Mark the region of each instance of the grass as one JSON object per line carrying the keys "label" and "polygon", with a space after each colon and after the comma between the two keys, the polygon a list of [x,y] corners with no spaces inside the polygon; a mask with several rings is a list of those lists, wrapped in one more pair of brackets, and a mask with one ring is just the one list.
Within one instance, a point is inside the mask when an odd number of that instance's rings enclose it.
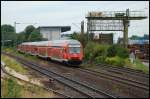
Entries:
{"label": "grass", "polygon": [[[132,69],[141,71],[147,74],[149,74],[149,67],[144,65],[139,59],[136,59],[134,63],[131,63],[129,59],[127,58],[123,60],[125,61],[125,62],[123,67]],[[82,65],[81,63],[81,68],[87,68],[98,71],[100,71],[96,69],[98,69],[96,65],[96,64],[89,63],[91,64],[87,63],[83,63]],[[112,65],[116,67],[118,66]],[[102,64],[103,64],[103,63],[102,62]],[[105,62],[105,64],[106,64],[106,63]]]}
{"label": "grass", "polygon": [[130,63],[126,64],[129,65],[125,67],[128,67],[132,69],[139,70],[147,74],[149,74],[149,67],[144,65],[139,59],[136,59],[134,63]]}
{"label": "grass", "polygon": [[[6,82],[8,82],[7,78],[6,80],[2,80],[1,83],[1,94],[2,92],[1,97],[4,98],[44,98],[55,97],[56,95],[52,92],[47,91],[44,89],[40,87],[33,85],[24,82],[24,84],[22,85],[18,85],[16,82],[17,79],[15,78],[11,79],[12,81],[10,82],[14,82],[13,84],[9,84]],[[26,73],[27,71],[28,70],[24,69],[22,65],[15,60],[5,55],[1,54],[1,60],[4,61],[5,64],[9,67],[22,74],[22,73]],[[32,56],[27,54],[23,54],[19,53],[15,50],[11,48],[4,48],[6,49],[2,49],[6,52],[14,54],[18,56],[24,57],[24,58],[35,61],[39,60],[36,56]],[[13,89],[12,92],[9,93],[9,89],[10,90]],[[20,82],[20,80],[18,81]],[[22,82],[24,81],[21,81]]]}
{"label": "grass", "polygon": [[[49,98],[54,96],[56,95],[52,92],[47,91],[44,89],[40,87],[33,85],[17,79],[12,77],[10,78],[1,79],[1,98]],[[22,85],[20,85],[16,82],[18,81],[22,83]]]}
{"label": "grass", "polygon": [[1,55],[1,61],[3,61],[6,65],[7,66],[15,70],[15,71],[20,73],[23,74],[27,73],[27,71],[23,66],[23,65],[19,63],[15,60],[14,59],[9,57],[5,55]]}
{"label": "grass", "polygon": [[33,98],[46,98],[50,97],[50,92],[47,91],[40,87],[38,87],[34,85],[30,86],[32,85],[26,84],[24,85],[24,89],[22,93],[22,96],[26,98],[32,97]]}
{"label": "grass", "polygon": [[22,88],[19,84],[18,85],[16,80],[12,78],[7,78],[9,79],[3,80],[1,82],[1,97],[4,98],[21,98],[21,94]]}
{"label": "grass", "polygon": [[17,55],[18,56],[25,57],[23,58],[30,59],[36,61],[39,59],[35,56],[32,56],[28,54],[24,53],[25,54],[19,53],[16,49],[10,48],[6,48],[2,50],[6,51],[5,52]]}

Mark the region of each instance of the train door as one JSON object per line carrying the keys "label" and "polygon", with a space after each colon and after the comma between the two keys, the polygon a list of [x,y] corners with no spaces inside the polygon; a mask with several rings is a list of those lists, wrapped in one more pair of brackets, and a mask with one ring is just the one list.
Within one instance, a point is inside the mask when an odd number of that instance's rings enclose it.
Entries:
{"label": "train door", "polygon": [[62,59],[63,59],[63,55],[64,51],[63,52],[63,47],[60,47],[59,50],[59,58]]}
{"label": "train door", "polygon": [[52,55],[52,49],[53,48],[49,47],[47,49],[47,54],[50,59]]}

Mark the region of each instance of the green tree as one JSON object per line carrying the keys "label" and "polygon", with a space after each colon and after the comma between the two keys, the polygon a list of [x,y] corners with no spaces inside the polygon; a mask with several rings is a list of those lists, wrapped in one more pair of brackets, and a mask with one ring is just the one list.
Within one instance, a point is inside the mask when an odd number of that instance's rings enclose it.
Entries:
{"label": "green tree", "polygon": [[35,29],[36,28],[32,25],[30,25],[26,27],[25,30],[25,39],[27,39],[27,41],[30,35]]}
{"label": "green tree", "polygon": [[25,36],[25,32],[24,31],[17,34],[17,44],[19,44],[26,41]]}
{"label": "green tree", "polygon": [[143,38],[147,40],[149,40],[149,35],[148,34],[144,34],[144,37]]}
{"label": "green tree", "polygon": [[130,38],[130,39],[135,40],[137,40],[141,38],[141,37],[136,35],[132,35]]}
{"label": "green tree", "polygon": [[1,26],[1,32],[15,32],[15,30],[13,26],[6,24],[5,24]]}
{"label": "green tree", "polygon": [[87,33],[82,34],[80,33],[74,32],[70,37],[72,38],[70,39],[75,39],[79,41],[80,41],[84,48],[86,46],[87,42]]}
{"label": "green tree", "polygon": [[37,29],[36,29],[32,32],[31,33],[28,39],[28,40],[33,42],[34,41],[38,41],[45,40],[41,37],[43,36],[41,35],[39,30]]}
{"label": "green tree", "polygon": [[10,25],[6,24],[5,24],[1,26],[1,34],[2,46],[6,45],[4,46],[10,46],[11,45],[12,47],[15,42],[17,38],[16,35],[14,27]]}

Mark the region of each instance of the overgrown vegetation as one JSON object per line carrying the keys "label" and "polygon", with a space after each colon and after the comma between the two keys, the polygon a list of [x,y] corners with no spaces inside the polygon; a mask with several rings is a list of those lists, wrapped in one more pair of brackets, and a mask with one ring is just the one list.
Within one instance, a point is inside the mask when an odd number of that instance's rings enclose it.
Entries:
{"label": "overgrown vegetation", "polygon": [[88,43],[85,48],[84,51],[85,60],[90,61],[90,63],[107,63],[112,65],[123,66],[124,62],[125,64],[124,59],[128,58],[129,54],[129,51],[128,50],[123,48],[116,45],[106,45],[106,44],[104,45],[93,42],[88,42]]}
{"label": "overgrown vegetation", "polygon": [[[90,66],[95,66],[92,64],[103,63],[108,64],[116,66],[121,66],[130,68],[140,70],[146,73],[150,72],[149,71],[149,68],[144,65],[137,59],[136,59],[135,63],[131,63],[129,57],[129,50],[125,48],[123,48],[118,45],[105,45],[99,44],[95,42],[89,41],[91,42],[88,42],[84,49],[84,60],[93,65]],[[89,65],[88,67],[90,67]]]}
{"label": "overgrown vegetation", "polygon": [[23,65],[19,63],[15,60],[9,57],[2,54],[1,57],[1,59],[6,65],[7,66],[13,69],[17,72],[22,73],[20,74],[24,74],[28,71],[22,66]]}
{"label": "overgrown vegetation", "polygon": [[19,56],[23,57],[30,60],[37,61],[40,59],[36,56],[32,56],[29,54],[25,53],[21,53],[16,50],[16,48],[8,47],[10,48],[6,47],[8,48],[4,48],[3,51],[5,51],[5,52],[13,54]]}
{"label": "overgrown vegetation", "polygon": [[133,62],[135,63],[127,62],[126,63],[126,67],[137,70],[142,71],[145,73],[149,74],[149,67],[144,65],[139,59],[137,59]]}
{"label": "overgrown vegetation", "polygon": [[140,70],[146,72],[144,73],[149,73],[149,67],[148,67],[141,63],[139,59],[136,59],[135,61],[135,65],[134,63],[133,67],[136,67],[137,70]]}
{"label": "overgrown vegetation", "polygon": [[97,43],[92,42],[88,42],[88,43],[84,49],[84,59],[88,61],[90,61],[90,63],[94,62],[98,63],[99,62],[103,62],[105,59],[107,55],[107,50],[109,46],[110,45],[101,45]]}
{"label": "overgrown vegetation", "polygon": [[21,98],[21,95],[22,87],[18,84],[16,80],[12,78],[7,78],[9,79],[3,80],[1,82],[1,97],[4,98]]}
{"label": "overgrown vegetation", "polygon": [[[47,91],[40,87],[33,85],[17,79],[16,78],[10,77],[11,78],[7,78],[1,79],[1,98],[47,98],[55,96],[54,94]],[[19,81],[21,84],[21,85],[17,82]]]}
{"label": "overgrown vegetation", "polygon": [[108,52],[107,56],[109,57],[113,57],[118,56],[121,58],[128,58],[129,56],[129,50],[125,48],[121,47],[118,45],[113,45],[109,47],[107,51]]}

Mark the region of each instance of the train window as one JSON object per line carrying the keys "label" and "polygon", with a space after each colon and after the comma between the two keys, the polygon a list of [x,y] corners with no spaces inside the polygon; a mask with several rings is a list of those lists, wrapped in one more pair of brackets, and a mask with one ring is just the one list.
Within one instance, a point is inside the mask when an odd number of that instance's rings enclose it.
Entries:
{"label": "train window", "polygon": [[69,53],[80,53],[80,47],[69,47]]}

